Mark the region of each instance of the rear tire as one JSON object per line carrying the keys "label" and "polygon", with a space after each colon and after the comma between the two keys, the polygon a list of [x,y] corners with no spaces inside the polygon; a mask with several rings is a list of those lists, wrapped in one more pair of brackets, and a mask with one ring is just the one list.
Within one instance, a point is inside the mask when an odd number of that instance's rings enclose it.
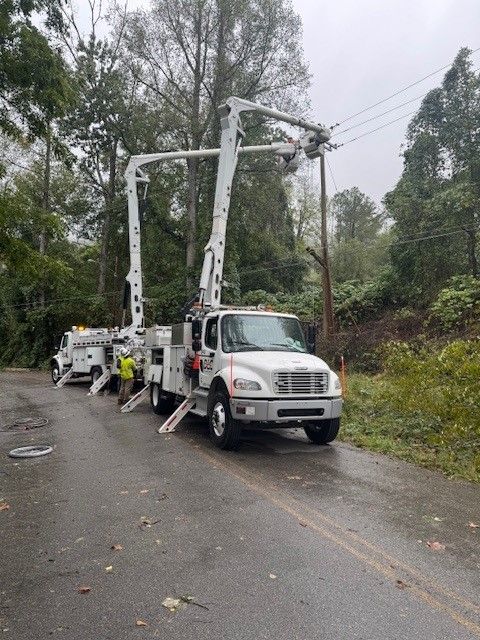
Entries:
{"label": "rear tire", "polygon": [[209,402],[208,413],[209,431],[212,442],[221,449],[228,450],[234,450],[238,448],[240,444],[242,431],[242,426],[240,422],[233,419],[231,414],[228,396],[222,390],[217,390]]}
{"label": "rear tire", "polygon": [[150,400],[153,411],[158,415],[164,415],[172,413],[175,402],[175,397],[172,393],[162,390],[159,384],[152,382],[150,392]]}
{"label": "rear tire", "polygon": [[60,370],[58,363],[56,363],[52,365],[51,370],[51,376],[52,380],[55,385],[57,384],[61,377]]}
{"label": "rear tire", "polygon": [[311,442],[318,445],[325,445],[335,440],[338,434],[340,426],[340,418],[331,418],[333,419],[323,420],[315,424],[304,426],[304,431]]}
{"label": "rear tire", "polygon": [[97,366],[92,368],[90,375],[91,379],[91,385],[96,384],[94,383],[100,378],[103,373],[102,368]]}

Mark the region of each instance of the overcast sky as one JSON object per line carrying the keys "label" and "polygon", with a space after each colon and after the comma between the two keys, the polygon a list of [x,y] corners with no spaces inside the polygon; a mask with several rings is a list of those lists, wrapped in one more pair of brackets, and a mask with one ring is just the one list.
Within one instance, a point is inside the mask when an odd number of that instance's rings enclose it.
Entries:
{"label": "overcast sky", "polygon": [[[304,26],[304,51],[313,75],[311,93],[313,112],[316,118],[330,125],[373,104],[452,61],[459,48],[465,46],[475,49],[480,46],[480,0],[311,0],[292,0],[295,8],[302,17]],[[339,190],[356,185],[378,201],[393,187],[401,172],[402,160],[399,155],[409,117],[328,155],[337,186]],[[344,125],[350,126],[383,112],[390,108],[421,95],[439,83],[443,76],[442,72]],[[420,104],[419,100],[339,137],[345,140],[375,128],[415,109]],[[480,51],[472,56],[476,66],[480,67]]]}
{"label": "overcast sky", "polygon": [[[292,0],[295,9],[304,20],[303,47],[312,75],[312,114],[316,120],[331,125],[377,102],[435,70],[450,63],[461,46],[480,47],[480,0]],[[402,164],[400,150],[409,118],[405,118],[380,131],[347,145],[328,156],[338,190],[356,185],[379,202],[385,193],[394,186],[401,172]],[[423,94],[442,80],[443,72],[339,127],[338,130],[358,123]],[[337,137],[346,141],[414,110],[420,105],[420,100]],[[129,0],[129,7],[149,7],[149,0]],[[82,17],[86,17],[85,1],[77,0]],[[480,68],[480,50],[472,58]],[[335,190],[332,181],[328,175],[330,195]]]}

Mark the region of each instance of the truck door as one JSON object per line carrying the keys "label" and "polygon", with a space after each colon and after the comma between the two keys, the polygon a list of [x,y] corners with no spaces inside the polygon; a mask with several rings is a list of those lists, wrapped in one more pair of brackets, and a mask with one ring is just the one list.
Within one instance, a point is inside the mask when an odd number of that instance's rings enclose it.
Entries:
{"label": "truck door", "polygon": [[218,339],[218,316],[213,317],[209,317],[204,324],[204,329],[202,339],[202,348],[200,356],[200,373],[199,378],[200,386],[205,387],[209,387],[216,371],[218,368],[217,355]]}
{"label": "truck door", "polygon": [[72,363],[72,350],[71,346],[72,340],[72,336],[71,332],[66,332],[62,338],[62,341],[60,347],[62,359],[63,363],[68,365]]}

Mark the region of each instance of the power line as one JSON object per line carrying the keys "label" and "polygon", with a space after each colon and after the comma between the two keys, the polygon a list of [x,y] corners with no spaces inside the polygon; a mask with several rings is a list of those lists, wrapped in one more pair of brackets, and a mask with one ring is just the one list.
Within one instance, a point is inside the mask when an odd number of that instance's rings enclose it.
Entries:
{"label": "power line", "polygon": [[374,129],[368,131],[344,142],[337,145],[337,148],[339,148],[364,137],[374,133],[384,128],[416,113],[416,111],[412,111],[382,125]]}
{"label": "power line", "polygon": [[[358,112],[347,117],[341,121],[337,123],[331,127],[332,129],[337,127],[346,122],[380,105],[413,87],[419,84],[429,78],[452,66],[455,62],[452,62],[430,73],[416,81],[410,84],[379,101],[365,108]],[[480,47],[479,47],[470,52],[473,54],[480,51]]]}
{"label": "power line", "polygon": [[331,166],[327,156],[325,156],[327,163],[327,164],[332,181],[336,192],[338,192],[338,188],[335,180]]}
{"label": "power line", "polygon": [[[375,120],[388,114],[402,107],[412,103],[423,98],[431,92],[429,90],[428,92],[395,106],[390,109],[365,120],[357,124],[355,124],[347,128],[333,134],[332,137],[345,133]],[[474,68],[473,73],[480,71],[480,67],[479,67],[475,69]]]}

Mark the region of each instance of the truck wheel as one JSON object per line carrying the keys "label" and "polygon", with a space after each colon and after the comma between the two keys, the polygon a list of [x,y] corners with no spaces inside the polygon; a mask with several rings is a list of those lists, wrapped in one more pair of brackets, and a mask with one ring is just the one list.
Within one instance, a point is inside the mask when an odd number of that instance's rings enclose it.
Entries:
{"label": "truck wheel", "polygon": [[241,439],[242,427],[240,422],[233,419],[231,415],[229,400],[225,393],[221,391],[216,391],[209,405],[208,413],[209,429],[210,437],[214,444],[218,447],[225,450],[233,450],[238,448]]}
{"label": "truck wheel", "polygon": [[96,383],[103,373],[102,369],[99,367],[93,367],[91,371],[91,383],[92,385]]}
{"label": "truck wheel", "polygon": [[312,443],[320,445],[324,445],[334,440],[337,436],[340,425],[340,418],[334,418],[320,421],[316,424],[308,425],[304,426],[305,433]]}
{"label": "truck wheel", "polygon": [[61,377],[60,370],[58,363],[55,363],[51,368],[51,376],[52,380],[55,385],[57,384]]}
{"label": "truck wheel", "polygon": [[175,396],[172,394],[161,389],[160,385],[156,383],[151,383],[150,397],[151,405],[154,412],[158,415],[170,414],[173,410],[175,401]]}

